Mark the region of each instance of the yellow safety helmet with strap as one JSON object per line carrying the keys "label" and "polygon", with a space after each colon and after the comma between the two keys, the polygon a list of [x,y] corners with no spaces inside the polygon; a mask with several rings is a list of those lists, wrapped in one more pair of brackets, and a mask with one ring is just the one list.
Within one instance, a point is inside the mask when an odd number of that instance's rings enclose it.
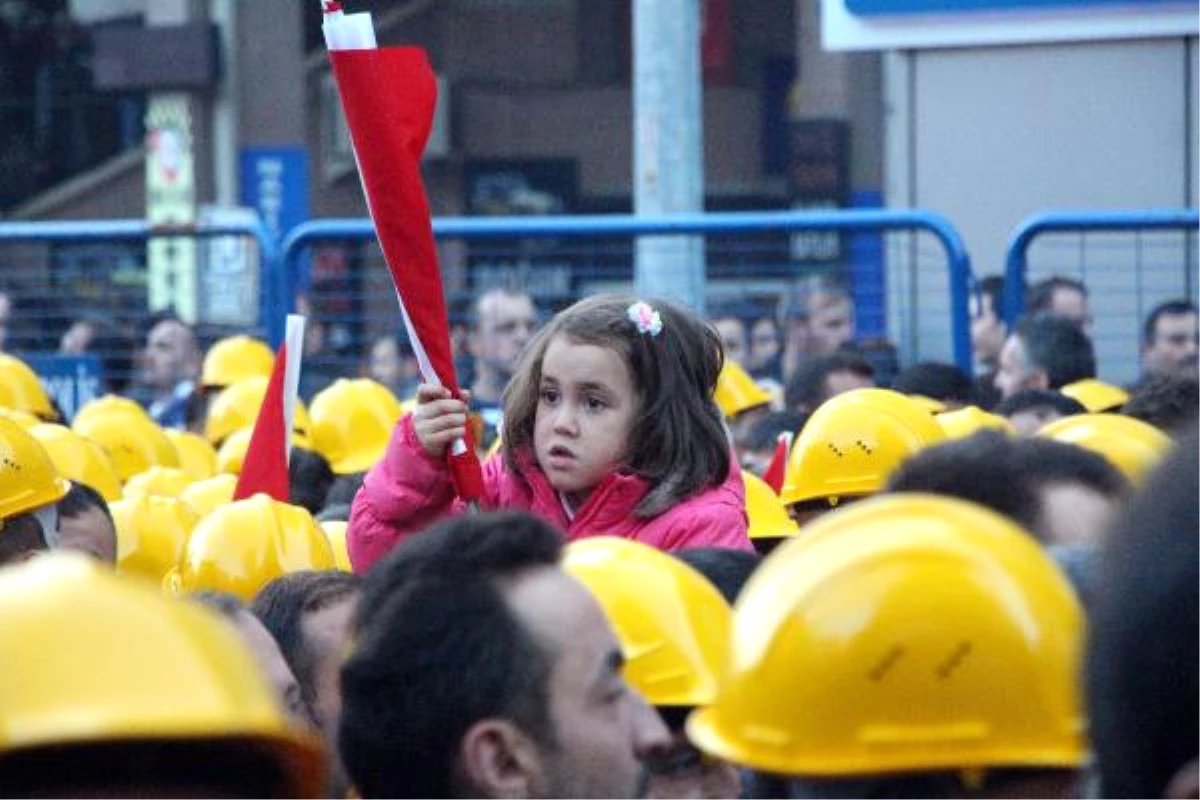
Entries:
{"label": "yellow safety helmet with strap", "polygon": [[[224,439],[217,451],[216,467],[218,473],[223,474],[240,475],[245,461],[253,431],[253,426],[237,430]],[[308,440],[293,432],[290,438],[293,448],[300,447],[307,449]]]}
{"label": "yellow safety helmet with strap", "polygon": [[1094,378],[1090,378],[1077,381],[1063,386],[1058,390],[1061,394],[1076,400],[1083,405],[1088,412],[1100,412],[1117,410],[1129,400],[1129,394],[1124,389]]}
{"label": "yellow safety helmet with strap", "polygon": [[791,538],[799,533],[799,526],[789,515],[779,496],[763,479],[745,470],[741,470],[745,491],[745,502],[749,524],[748,533],[750,540]]}
{"label": "yellow safety helmet with strap", "polygon": [[985,411],[976,406],[965,406],[961,408],[936,414],[934,418],[948,440],[966,438],[983,429],[998,430],[1010,435],[1017,435],[1017,429],[1007,418]]}
{"label": "yellow safety helmet with strap", "polygon": [[197,434],[187,431],[166,428],[165,433],[175,447],[179,457],[181,468],[194,480],[203,480],[217,473],[217,455],[215,450],[207,440]]}
{"label": "yellow safety helmet with strap", "polygon": [[[70,488],[69,482],[59,474],[46,450],[34,436],[15,423],[5,418],[0,418],[0,523],[11,517],[32,511],[58,501]],[[2,523],[0,525],[0,537],[3,533]]]}
{"label": "yellow safety helmet with strap", "polygon": [[[23,650],[33,657],[5,658],[0,686],[0,757],[41,749],[104,744],[243,742],[247,750],[276,765],[280,796],[320,797],[324,775],[320,742],[291,723],[248,648],[231,625],[200,605],[162,597],[156,590],[125,579],[78,553],[52,553],[3,571],[0,575],[0,649],[13,654]],[[69,774],[73,769],[70,749],[55,757]]]}
{"label": "yellow safety helmet with strap", "polygon": [[14,422],[23,428],[28,429],[38,424],[42,424],[42,420],[30,412],[0,406],[0,416]]}
{"label": "yellow safety helmet with strap", "polygon": [[189,505],[197,514],[202,519],[218,507],[231,502],[238,480],[237,475],[228,473],[219,473],[210,478],[195,482],[188,486],[180,495],[180,499]]}
{"label": "yellow safety helmet with strap", "polygon": [[42,444],[60,476],[65,479],[85,484],[99,493],[105,501],[111,502],[120,498],[122,494],[120,479],[110,458],[99,445],[58,423],[40,423],[29,428],[28,432]]}
{"label": "yellow safety helmet with strap", "polygon": [[839,394],[823,403],[810,417],[799,433],[791,449],[780,496],[785,505],[823,499],[833,506],[844,499],[872,494],[882,489],[892,471],[913,453],[945,439],[944,433],[927,410],[903,394],[888,389],[862,388]]}
{"label": "yellow safety helmet with strap", "polygon": [[35,372],[23,361],[10,354],[0,352],[0,406],[30,413],[45,421],[57,421],[59,416],[50,401],[49,396]]}
{"label": "yellow safety helmet with strap", "polygon": [[1019,767],[1079,767],[1086,757],[1080,679],[1084,626],[1083,611],[1068,581],[1034,539],[1008,519],[973,503],[935,495],[907,494],[871,498],[819,518],[801,536],[783,544],[752,574],[735,609],[732,640],[716,702],[688,718],[688,739],[711,755],[759,770],[785,775],[835,777]]}
{"label": "yellow safety helmet with strap", "polygon": [[236,335],[218,340],[206,352],[202,363],[200,383],[206,387],[226,387],[247,378],[268,378],[272,372],[275,355],[267,344],[258,339],[245,335]]}
{"label": "yellow safety helmet with strap", "polygon": [[159,586],[166,574],[178,564],[188,537],[199,521],[199,517],[190,505],[177,498],[143,493],[116,501],[109,505],[117,533],[117,570],[123,573],[141,576]]}
{"label": "yellow safety helmet with strap", "polygon": [[179,497],[186,488],[193,482],[189,474],[181,468],[155,465],[144,471],[131,476],[124,485],[123,490],[124,496],[129,497],[145,494],[158,496]]}
{"label": "yellow safety helmet with strap", "polygon": [[591,537],[571,542],[565,550],[562,567],[590,590],[604,610],[622,646],[626,659],[624,676],[652,705],[681,707],[704,706],[715,698],[718,671],[729,637],[731,610],[717,589],[695,569],[672,556],[647,545],[628,539],[613,537]]}
{"label": "yellow safety helmet with strap", "polygon": [[281,575],[300,570],[331,570],[335,568],[334,555],[326,536],[305,508],[274,500],[263,493],[219,507],[201,520],[189,536],[178,566],[165,580],[163,588],[175,593],[209,590],[229,592],[249,603],[263,586]]}
{"label": "yellow safety helmet with strap", "polygon": [[122,482],[154,465],[178,467],[180,462],[177,451],[162,429],[147,416],[125,410],[99,414],[90,414],[81,419],[77,418],[72,422],[72,429],[77,433],[99,444],[110,458]]}
{"label": "yellow safety helmet with strap", "polygon": [[130,413],[148,420],[152,420],[145,408],[134,400],[116,394],[106,394],[89,401],[79,408],[72,420],[73,425],[89,419],[94,416],[104,416],[110,414]]}
{"label": "yellow safety helmet with strap", "polygon": [[327,520],[319,523],[320,527],[325,534],[330,544],[334,557],[336,568],[341,571],[350,573],[354,571],[349,559],[346,538],[346,531],[349,523],[344,520]]}
{"label": "yellow safety helmet with strap", "polygon": [[[214,399],[208,411],[205,426],[205,438],[217,448],[229,436],[240,429],[254,425],[267,390],[268,378],[247,378],[225,388]],[[298,398],[295,404],[292,432],[300,437],[305,447],[311,447],[311,422],[304,402]]]}
{"label": "yellow safety helmet with strap", "polygon": [[725,418],[732,418],[738,414],[756,407],[769,405],[772,399],[770,394],[755,382],[753,378],[737,363],[727,359],[719,374],[714,393],[714,399]]}
{"label": "yellow safety helmet with strap", "polygon": [[1171,439],[1156,427],[1135,418],[1109,413],[1088,413],[1060,418],[1040,428],[1036,435],[1087,448],[1105,457],[1113,464],[1134,484],[1139,484],[1148,472],[1164,458],[1171,445]]}
{"label": "yellow safety helmet with strap", "polygon": [[400,403],[384,385],[373,380],[364,379],[338,379],[313,397],[310,409],[312,447],[327,459],[334,474],[348,474],[366,471],[382,457],[396,423],[402,415]]}

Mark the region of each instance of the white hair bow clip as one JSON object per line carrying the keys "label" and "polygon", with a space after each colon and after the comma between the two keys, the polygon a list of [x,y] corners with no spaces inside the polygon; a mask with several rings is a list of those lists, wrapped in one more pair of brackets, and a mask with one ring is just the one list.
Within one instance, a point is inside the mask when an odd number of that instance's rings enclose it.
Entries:
{"label": "white hair bow clip", "polygon": [[642,301],[636,301],[627,308],[627,316],[635,325],[640,333],[648,334],[652,337],[658,336],[663,327],[661,315],[648,304]]}

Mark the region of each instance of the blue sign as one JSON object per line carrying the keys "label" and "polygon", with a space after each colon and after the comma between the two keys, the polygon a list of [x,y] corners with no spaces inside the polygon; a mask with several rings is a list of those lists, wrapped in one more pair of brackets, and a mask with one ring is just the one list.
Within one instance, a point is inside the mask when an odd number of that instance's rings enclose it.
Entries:
{"label": "blue sign", "polygon": [[951,14],[977,11],[1000,12],[1034,9],[1058,9],[1062,8],[1084,10],[1118,4],[1131,7],[1157,7],[1167,5],[1178,5],[1181,0],[845,0],[845,6],[850,13],[857,15],[893,15],[915,13]]}
{"label": "blue sign", "polygon": [[308,157],[304,148],[297,146],[276,146],[272,147],[245,147],[240,150],[240,203],[257,210],[265,228],[278,240],[294,226],[309,218],[309,178]]}
{"label": "blue sign", "polygon": [[102,364],[98,356],[94,354],[75,355],[23,353],[21,357],[38,376],[51,399],[61,412],[65,421],[70,421],[83,405],[103,394],[104,388]]}

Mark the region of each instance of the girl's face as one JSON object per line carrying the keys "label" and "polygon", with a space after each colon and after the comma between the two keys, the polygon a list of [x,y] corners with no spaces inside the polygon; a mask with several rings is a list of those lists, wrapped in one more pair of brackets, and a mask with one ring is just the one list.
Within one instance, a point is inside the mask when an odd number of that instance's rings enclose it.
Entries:
{"label": "girl's face", "polygon": [[559,334],[550,341],[544,355],[534,429],[534,446],[537,460],[553,487],[564,494],[575,507],[579,507],[603,478],[623,464],[627,456],[629,436],[640,405],[628,367],[616,351],[600,346],[574,343]]}

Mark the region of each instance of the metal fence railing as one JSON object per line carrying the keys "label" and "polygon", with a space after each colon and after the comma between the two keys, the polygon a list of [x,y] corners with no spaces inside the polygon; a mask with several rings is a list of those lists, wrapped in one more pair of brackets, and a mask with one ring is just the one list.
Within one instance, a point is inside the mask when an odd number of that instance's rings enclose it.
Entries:
{"label": "metal fence railing", "polygon": [[1062,276],[1079,280],[1088,288],[1093,337],[1100,376],[1115,383],[1130,383],[1138,377],[1140,333],[1146,315],[1157,303],[1171,299],[1197,300],[1198,282],[1200,210],[1192,208],[1100,211],[1053,211],[1027,217],[1011,234],[1005,258],[1005,282],[1004,317],[1011,326],[1025,309],[1027,289],[1048,276]]}

